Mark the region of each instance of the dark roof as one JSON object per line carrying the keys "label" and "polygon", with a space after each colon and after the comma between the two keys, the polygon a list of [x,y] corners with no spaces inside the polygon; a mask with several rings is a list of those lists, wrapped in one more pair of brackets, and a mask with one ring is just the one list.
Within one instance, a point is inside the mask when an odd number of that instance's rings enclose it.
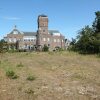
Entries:
{"label": "dark roof", "polygon": [[57,30],[49,30],[49,33],[53,35],[53,33],[61,33]]}
{"label": "dark roof", "polygon": [[37,17],[47,17],[47,15],[42,14]]}
{"label": "dark roof", "polygon": [[36,36],[37,33],[35,32],[23,32],[24,34],[24,36]]}

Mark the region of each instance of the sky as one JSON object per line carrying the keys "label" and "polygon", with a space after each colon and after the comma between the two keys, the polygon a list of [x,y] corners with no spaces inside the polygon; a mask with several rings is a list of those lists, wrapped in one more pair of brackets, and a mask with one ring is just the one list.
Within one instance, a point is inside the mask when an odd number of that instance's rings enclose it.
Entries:
{"label": "sky", "polygon": [[48,16],[49,20],[49,30],[59,30],[65,37],[66,38],[70,40],[73,38],[76,38],[78,31],[82,28],[87,25],[89,25],[91,26],[95,18],[95,13],[96,11],[100,11],[100,0],[0,0],[0,39],[1,39],[13,29],[16,24],[18,30],[19,29],[21,31],[25,31],[30,32],[37,31],[37,21],[38,15],[39,15],[43,14]]}

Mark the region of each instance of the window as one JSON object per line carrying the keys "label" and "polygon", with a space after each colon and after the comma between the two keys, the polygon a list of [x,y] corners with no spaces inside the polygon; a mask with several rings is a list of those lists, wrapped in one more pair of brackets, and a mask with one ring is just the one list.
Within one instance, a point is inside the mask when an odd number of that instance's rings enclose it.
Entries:
{"label": "window", "polygon": [[59,38],[57,41],[58,42],[60,42]]}
{"label": "window", "polygon": [[48,47],[50,47],[50,44],[48,44]]}
{"label": "window", "polygon": [[43,38],[43,41],[46,41],[46,38]]}
{"label": "window", "polygon": [[14,38],[13,41],[16,42],[16,38]]}
{"label": "window", "polygon": [[45,30],[42,31],[45,32]]}
{"label": "window", "polygon": [[9,38],[9,42],[12,42],[12,38]]}
{"label": "window", "polygon": [[50,38],[46,38],[48,39],[49,42],[50,40]]}
{"label": "window", "polygon": [[54,39],[54,42],[56,42],[56,39]]}
{"label": "window", "polygon": [[33,39],[30,40],[33,41]]}
{"label": "window", "polygon": [[18,34],[18,31],[14,31],[13,34]]}

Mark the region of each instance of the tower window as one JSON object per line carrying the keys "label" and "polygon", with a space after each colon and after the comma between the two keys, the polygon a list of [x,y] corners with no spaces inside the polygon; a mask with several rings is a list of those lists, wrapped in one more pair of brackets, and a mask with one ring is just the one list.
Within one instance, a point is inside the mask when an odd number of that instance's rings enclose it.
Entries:
{"label": "tower window", "polygon": [[42,31],[45,32],[45,30]]}
{"label": "tower window", "polygon": [[43,41],[46,41],[46,38],[43,38]]}

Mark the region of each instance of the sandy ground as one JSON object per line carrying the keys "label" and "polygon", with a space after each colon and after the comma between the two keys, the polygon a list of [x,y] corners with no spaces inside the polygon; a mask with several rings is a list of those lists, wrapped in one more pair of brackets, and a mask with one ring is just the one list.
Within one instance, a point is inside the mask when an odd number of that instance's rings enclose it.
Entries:
{"label": "sandy ground", "polygon": [[[55,53],[51,52],[45,53],[39,53],[34,52],[30,53],[7,53],[3,55],[0,59],[0,100],[100,100],[100,58],[95,55],[80,55],[76,53],[70,52],[61,52]],[[6,71],[10,69],[13,70],[19,77],[16,79],[10,79],[10,78],[6,76]],[[28,75],[34,76],[36,80],[32,81],[27,80]],[[22,67],[17,67],[20,62],[24,66]]]}

